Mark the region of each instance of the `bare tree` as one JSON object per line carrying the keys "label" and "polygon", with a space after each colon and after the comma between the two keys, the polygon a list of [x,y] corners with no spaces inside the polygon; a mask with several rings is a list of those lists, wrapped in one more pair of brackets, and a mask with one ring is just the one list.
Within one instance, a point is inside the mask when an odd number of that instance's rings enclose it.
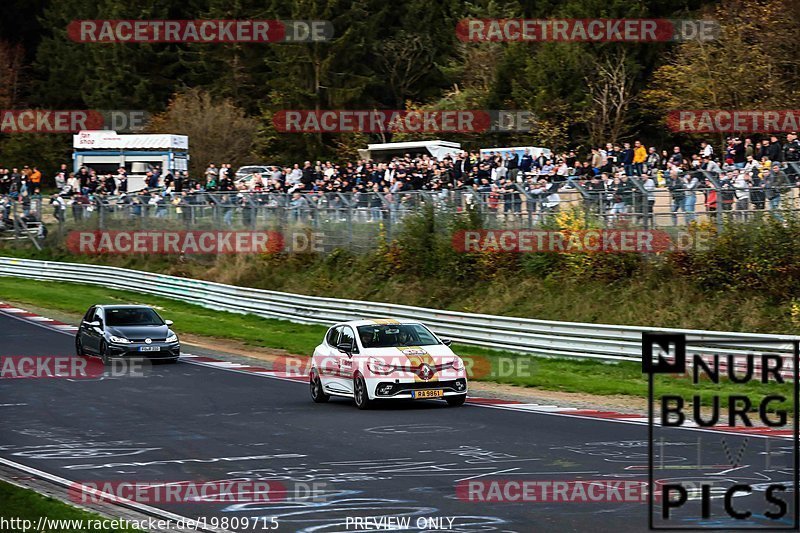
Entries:
{"label": "bare tree", "polygon": [[633,84],[633,75],[627,61],[627,53],[624,48],[617,53],[595,61],[592,75],[585,76],[585,81],[592,99],[592,106],[587,115],[587,124],[592,144],[597,146],[605,142],[617,143],[627,132],[631,126],[628,110],[634,98]]}
{"label": "bare tree", "polygon": [[246,116],[243,110],[235,106],[229,99],[215,100],[206,92],[195,89],[174,96],[166,111],[154,117],[148,126],[148,131],[156,133],[168,133],[188,135],[191,155],[190,170],[193,175],[200,176],[209,162],[239,164],[249,163],[258,126],[258,122],[254,119]]}
{"label": "bare tree", "polygon": [[379,63],[386,76],[387,83],[394,96],[396,104],[400,106],[407,99],[416,96],[415,91],[410,90],[419,80],[428,74],[434,67],[436,58],[432,55],[434,48],[431,43],[429,35],[411,34],[402,30],[394,37],[380,44],[378,57]]}

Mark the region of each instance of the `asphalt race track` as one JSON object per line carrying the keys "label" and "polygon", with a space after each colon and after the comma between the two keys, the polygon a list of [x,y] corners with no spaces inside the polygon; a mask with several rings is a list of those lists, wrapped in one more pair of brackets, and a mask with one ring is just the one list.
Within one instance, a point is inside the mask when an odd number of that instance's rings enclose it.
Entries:
{"label": "asphalt race track", "polygon": [[[647,480],[647,426],[468,405],[456,409],[434,401],[381,407],[370,411],[359,411],[348,401],[337,400],[318,405],[311,402],[306,385],[183,362],[151,367],[146,376],[87,379],[1,379],[0,387],[0,456],[73,481],[164,481],[255,480],[280,481],[289,492],[278,501],[259,503],[203,502],[170,502],[150,504],[187,517],[276,517],[281,532],[368,531],[347,523],[347,517],[411,517],[411,527],[399,531],[428,531],[436,527],[417,527],[419,517],[443,519],[447,531],[482,532],[587,531],[592,533],[648,530],[648,503],[602,502],[466,502],[456,496],[456,482],[467,480]],[[722,479],[756,483],[791,479],[789,440],[726,434],[724,446],[719,433],[675,429],[659,431],[657,479]],[[0,355],[74,355],[73,336],[0,314]],[[754,511],[748,525],[791,525],[790,515],[778,522],[767,520],[763,490],[755,490],[752,495],[735,498],[737,507]],[[696,508],[678,523],[683,526],[739,526],[721,518],[700,520]],[[716,517],[722,500],[711,500]],[[735,451],[742,459],[734,466],[730,458]],[[304,491],[315,484],[318,490],[311,497]]]}

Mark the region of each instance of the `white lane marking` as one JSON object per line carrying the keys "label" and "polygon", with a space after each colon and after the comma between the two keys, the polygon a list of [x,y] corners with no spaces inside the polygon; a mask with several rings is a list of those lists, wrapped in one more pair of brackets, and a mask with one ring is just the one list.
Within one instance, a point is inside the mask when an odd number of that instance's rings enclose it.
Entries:
{"label": "white lane marking", "polygon": [[546,412],[564,412],[575,411],[580,410],[576,408],[566,407],[562,407],[554,405],[543,405],[532,403],[534,404],[507,404],[509,405],[513,405],[516,409],[521,410],[529,411]]}
{"label": "white lane marking", "polygon": [[[108,497],[113,496],[118,505],[134,509],[149,515],[167,519],[185,524],[192,528],[196,528],[201,531],[210,531],[216,533],[225,533],[225,530],[208,527],[190,518],[144,504],[106,493],[88,486],[82,486],[81,490],[100,497],[104,495]],[[0,457],[0,463],[12,468],[19,470],[46,480],[68,489],[76,487],[76,482],[72,481],[26,465]]]}
{"label": "white lane marking", "polygon": [[455,480],[456,483],[463,481],[474,479],[490,475],[494,475],[511,472],[520,469],[518,468],[510,468],[510,469],[488,472],[460,479]]}

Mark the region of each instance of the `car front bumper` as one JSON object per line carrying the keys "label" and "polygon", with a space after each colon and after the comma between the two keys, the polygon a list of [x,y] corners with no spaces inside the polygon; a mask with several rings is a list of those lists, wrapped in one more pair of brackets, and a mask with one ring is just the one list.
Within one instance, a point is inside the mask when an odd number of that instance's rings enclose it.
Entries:
{"label": "car front bumper", "polygon": [[[121,344],[113,343],[108,344],[108,352],[111,357],[118,358],[144,358],[152,360],[167,359],[177,359],[180,355],[180,342],[174,342],[170,343],[162,342],[154,342],[150,344],[140,343]],[[149,349],[147,351],[142,351],[143,346]],[[154,351],[152,348],[158,348]]]}
{"label": "car front bumper", "polygon": [[402,379],[374,378],[368,380],[367,385],[370,395],[372,399],[413,399],[412,391],[432,391],[442,390],[442,397],[457,396],[466,394],[468,389],[467,378],[460,378],[435,381],[416,381],[412,379]]}

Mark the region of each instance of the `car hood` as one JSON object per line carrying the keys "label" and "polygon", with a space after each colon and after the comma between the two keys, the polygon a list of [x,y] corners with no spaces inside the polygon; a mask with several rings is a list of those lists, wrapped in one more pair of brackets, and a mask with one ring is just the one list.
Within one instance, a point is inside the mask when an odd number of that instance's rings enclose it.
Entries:
{"label": "car hood", "polygon": [[431,345],[427,346],[409,346],[385,348],[369,348],[364,350],[360,357],[374,357],[383,360],[407,361],[412,364],[419,364],[420,361],[424,362],[428,362],[432,361],[438,364],[444,361],[448,361],[453,359],[455,355],[449,347],[444,345]]}
{"label": "car hood", "polygon": [[108,327],[108,332],[113,335],[130,339],[142,339],[146,338],[157,339],[163,339],[167,337],[171,334],[169,327],[165,325],[159,326],[122,326]]}
{"label": "car hood", "polygon": [[411,375],[423,380],[451,379],[463,376],[463,365],[461,370],[452,369],[451,363],[456,357],[450,348],[444,345],[431,345],[429,346],[409,346],[386,348],[376,348],[366,349],[360,355],[358,365],[369,377],[385,375],[380,368],[375,368],[370,361],[378,360],[383,364],[392,366],[397,371]]}

